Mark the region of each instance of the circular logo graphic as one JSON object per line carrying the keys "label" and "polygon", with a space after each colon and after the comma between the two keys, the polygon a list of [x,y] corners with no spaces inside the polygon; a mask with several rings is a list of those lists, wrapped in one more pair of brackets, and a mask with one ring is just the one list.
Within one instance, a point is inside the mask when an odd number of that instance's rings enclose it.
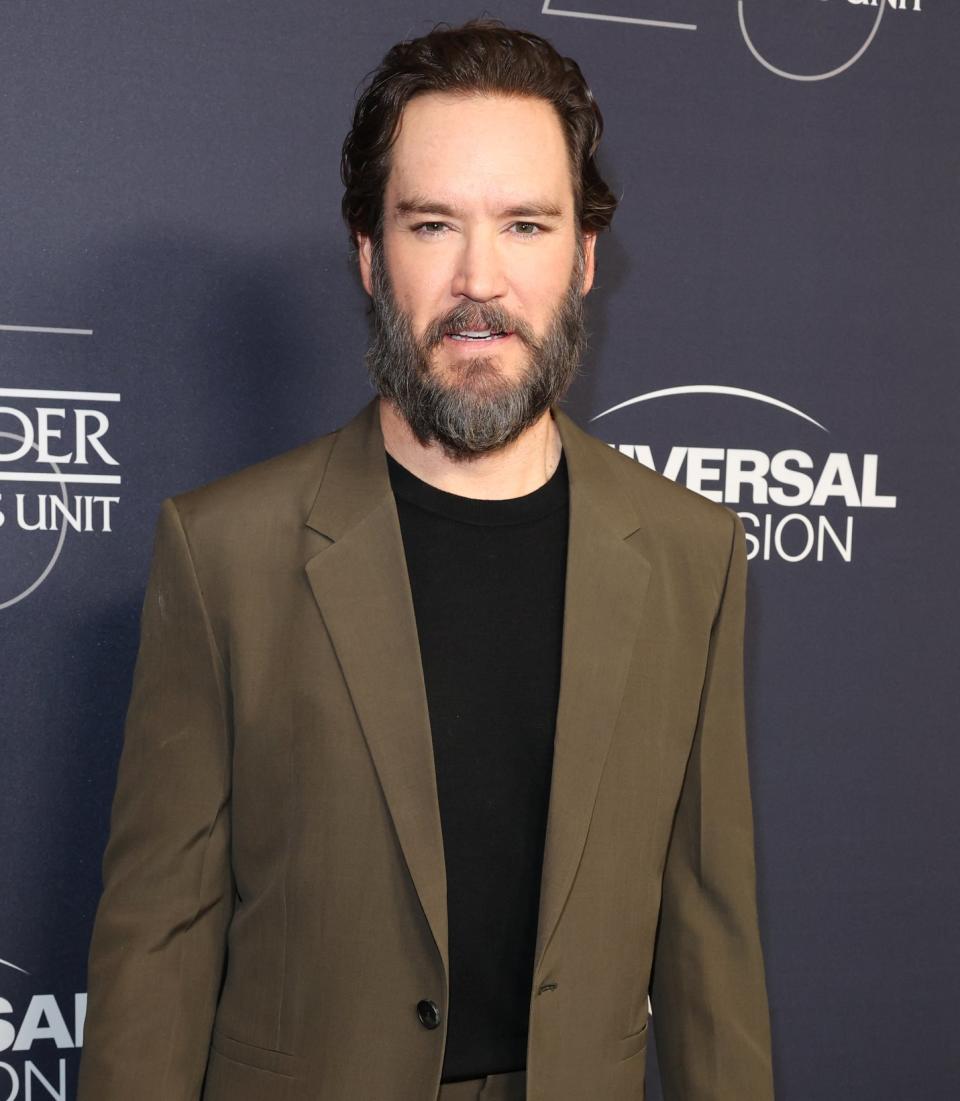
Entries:
{"label": "circular logo graphic", "polygon": [[862,58],[875,39],[884,15],[888,0],[880,0],[875,18],[865,39],[856,51],[843,62],[828,70],[810,74],[792,72],[775,64],[762,53],[753,40],[746,25],[745,8],[745,0],[738,0],[737,8],[740,30],[747,47],[756,60],[768,70],[776,75],[789,80],[804,82],[816,82],[836,77],[852,67]]}
{"label": "circular logo graphic", "polygon": [[[34,580],[21,590],[11,595],[0,590],[0,611],[16,604],[30,595],[45,581],[55,567],[63,548],[68,528],[67,524],[61,524],[58,538],[54,546],[52,553]],[[53,470],[56,476],[64,509],[68,508],[68,490],[62,472],[56,462],[48,459],[48,464]],[[26,448],[28,441],[24,436],[5,431],[0,431],[0,436],[16,441]],[[29,447],[39,454],[40,450],[38,444],[29,440]]]}

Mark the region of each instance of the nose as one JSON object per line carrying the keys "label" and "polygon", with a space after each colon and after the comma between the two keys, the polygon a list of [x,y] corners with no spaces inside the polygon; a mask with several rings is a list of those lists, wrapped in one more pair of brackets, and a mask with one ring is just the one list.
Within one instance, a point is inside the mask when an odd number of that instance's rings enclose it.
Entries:
{"label": "nose", "polygon": [[503,297],[506,292],[506,276],[503,259],[494,233],[465,230],[461,247],[457,256],[451,291],[455,297],[464,297],[475,301],[484,302]]}

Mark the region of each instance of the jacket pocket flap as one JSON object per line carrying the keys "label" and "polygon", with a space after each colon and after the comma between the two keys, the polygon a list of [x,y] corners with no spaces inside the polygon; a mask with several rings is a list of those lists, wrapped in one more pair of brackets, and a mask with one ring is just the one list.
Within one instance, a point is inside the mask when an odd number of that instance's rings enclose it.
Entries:
{"label": "jacket pocket flap", "polygon": [[646,1016],[641,1027],[637,1030],[619,1038],[615,1043],[617,1061],[623,1061],[639,1053],[646,1048],[648,1032],[649,1016]]}
{"label": "jacket pocket flap", "polygon": [[228,1036],[214,1028],[211,1045],[218,1054],[232,1060],[280,1075],[294,1076],[300,1062],[299,1056],[253,1045]]}

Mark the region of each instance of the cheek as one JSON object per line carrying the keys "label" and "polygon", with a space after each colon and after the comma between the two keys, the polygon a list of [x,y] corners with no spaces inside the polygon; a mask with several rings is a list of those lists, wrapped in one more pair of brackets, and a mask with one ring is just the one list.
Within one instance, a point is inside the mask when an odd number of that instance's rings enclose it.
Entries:
{"label": "cheek", "polygon": [[561,246],[558,241],[558,246],[540,251],[535,255],[518,257],[514,270],[512,282],[518,297],[543,316],[549,315],[566,292],[574,272],[576,255],[574,246],[565,242]]}
{"label": "cheek", "polygon": [[557,268],[549,273],[542,273],[540,278],[518,287],[516,297],[521,313],[530,319],[535,328],[542,334],[546,330],[566,293],[570,279],[557,276]]}
{"label": "cheek", "polygon": [[396,248],[391,255],[384,250],[395,298],[402,309],[411,317],[420,329],[426,321],[436,316],[439,309],[445,308],[443,288],[450,285],[444,282],[440,264],[434,263],[428,266],[424,262],[422,256],[407,253],[401,248]]}

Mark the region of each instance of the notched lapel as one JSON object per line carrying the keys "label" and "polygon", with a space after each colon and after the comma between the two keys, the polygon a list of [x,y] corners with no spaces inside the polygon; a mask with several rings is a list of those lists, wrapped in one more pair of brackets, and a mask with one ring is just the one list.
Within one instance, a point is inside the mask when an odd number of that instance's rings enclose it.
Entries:
{"label": "notched lapel", "polygon": [[430,725],[415,617],[398,517],[389,481],[375,401],[340,431],[307,524],[334,541],[305,563],[309,582],[335,649],[388,804],[402,850],[444,965],[448,969],[446,887],[442,836]]}
{"label": "notched lapel", "polygon": [[607,446],[589,437],[559,410],[555,413],[568,465],[570,508],[560,689],[549,808],[541,886],[536,955],[537,973],[566,901],[584,847],[604,763],[625,688],[626,678],[639,626],[651,568],[645,556],[627,539],[640,525],[634,506],[620,485],[601,448]]}

